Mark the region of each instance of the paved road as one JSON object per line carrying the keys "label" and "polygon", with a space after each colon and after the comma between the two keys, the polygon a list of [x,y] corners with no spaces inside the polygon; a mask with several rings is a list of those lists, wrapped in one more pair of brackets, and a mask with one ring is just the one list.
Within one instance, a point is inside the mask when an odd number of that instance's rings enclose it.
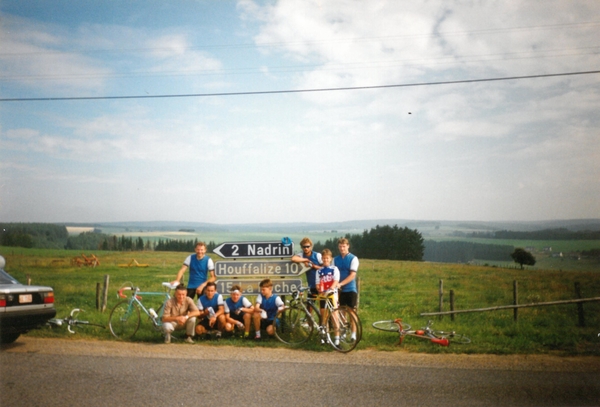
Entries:
{"label": "paved road", "polygon": [[504,357],[490,357],[455,355],[416,355],[403,352],[382,352],[362,351],[344,355],[331,352],[310,352],[258,347],[252,348],[216,347],[205,344],[187,345],[182,344],[162,345],[113,342],[37,339],[24,337],[15,344],[3,347],[0,353],[0,406],[8,406],[163,406],[215,406],[226,405],[253,406],[433,406],[442,405],[465,406],[576,406],[600,404],[600,358]]}

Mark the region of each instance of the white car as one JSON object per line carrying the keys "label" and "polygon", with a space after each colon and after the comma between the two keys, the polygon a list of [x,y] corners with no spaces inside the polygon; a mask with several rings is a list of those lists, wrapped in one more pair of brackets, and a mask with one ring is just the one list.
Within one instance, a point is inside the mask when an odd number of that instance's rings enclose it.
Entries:
{"label": "white car", "polygon": [[6,344],[14,342],[21,334],[33,329],[38,328],[46,324],[47,321],[56,315],[56,311],[54,305],[54,293],[52,287],[23,285],[7,273],[4,269],[5,262],[4,258],[0,255],[0,343]]}

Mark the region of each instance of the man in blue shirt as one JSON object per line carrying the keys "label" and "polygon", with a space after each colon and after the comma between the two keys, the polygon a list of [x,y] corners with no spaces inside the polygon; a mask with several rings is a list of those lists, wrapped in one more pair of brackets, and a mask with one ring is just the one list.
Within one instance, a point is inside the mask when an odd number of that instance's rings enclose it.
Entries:
{"label": "man in blue shirt", "polygon": [[222,295],[216,292],[216,284],[213,282],[208,282],[206,285],[204,294],[199,297],[197,307],[199,310],[199,322],[196,328],[196,334],[200,336],[209,333],[209,331],[214,331],[216,338],[220,338],[221,334],[225,327],[225,304]]}
{"label": "man in blue shirt", "polygon": [[242,288],[238,284],[231,286],[230,297],[225,300],[225,317],[226,321],[225,330],[228,332],[233,332],[235,327],[244,331],[243,338],[248,339],[251,326],[251,320],[254,309],[251,303],[242,293]]}
{"label": "man in blue shirt", "polygon": [[322,257],[321,253],[313,251],[313,244],[310,238],[304,237],[300,243],[303,252],[293,255],[290,261],[298,263],[303,263],[308,267],[312,267],[306,273],[307,283],[309,290],[309,296],[315,297],[318,292],[315,282],[317,272],[321,267],[322,263]]}
{"label": "man in blue shirt", "polygon": [[196,295],[200,296],[202,293],[207,283],[216,281],[214,269],[214,263],[210,257],[206,255],[206,244],[203,242],[197,242],[195,249],[195,255],[193,254],[189,255],[185,260],[175,279],[172,283],[174,285],[180,283],[184,273],[188,268],[190,269],[187,294],[190,298],[194,299]]}
{"label": "man in blue shirt", "polygon": [[260,289],[260,294],[256,297],[255,309],[253,316],[254,324],[256,333],[255,340],[261,340],[261,329],[265,329],[269,336],[273,336],[275,333],[273,323],[278,312],[284,308],[284,304],[282,300],[279,296],[272,293],[273,289],[273,282],[268,278],[261,281],[259,285]]}
{"label": "man in blue shirt", "polygon": [[339,301],[340,305],[345,305],[356,310],[358,295],[356,281],[356,274],[358,270],[359,264],[358,258],[349,252],[349,241],[345,238],[340,238],[338,241],[338,247],[340,254],[334,258],[334,265],[339,269],[340,275],[340,282],[341,292],[339,295]]}

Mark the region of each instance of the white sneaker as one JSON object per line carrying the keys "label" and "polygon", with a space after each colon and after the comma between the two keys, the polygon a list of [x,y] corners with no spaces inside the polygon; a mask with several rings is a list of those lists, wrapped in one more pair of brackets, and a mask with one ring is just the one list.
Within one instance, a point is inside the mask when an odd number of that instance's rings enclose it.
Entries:
{"label": "white sneaker", "polygon": [[191,336],[187,336],[185,340],[186,344],[187,343],[193,344],[194,342]]}
{"label": "white sneaker", "polygon": [[166,333],[165,336],[164,343],[166,344],[170,344],[171,342],[171,335],[170,333]]}
{"label": "white sneaker", "polygon": [[340,342],[339,337],[336,337],[334,340],[334,344],[335,346],[339,346]]}

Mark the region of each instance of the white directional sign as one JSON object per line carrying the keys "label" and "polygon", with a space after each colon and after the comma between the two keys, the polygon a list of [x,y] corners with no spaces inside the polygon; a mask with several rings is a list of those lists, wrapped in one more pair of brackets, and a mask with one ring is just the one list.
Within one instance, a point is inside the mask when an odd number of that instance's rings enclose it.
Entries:
{"label": "white directional sign", "polygon": [[214,253],[224,258],[259,258],[291,257],[294,254],[293,249],[294,248],[293,243],[286,246],[280,241],[273,241],[269,242],[233,242],[223,243],[213,250]]}
{"label": "white directional sign", "polygon": [[221,261],[215,262],[215,277],[243,278],[260,277],[266,278],[279,277],[295,277],[301,275],[310,269],[303,263],[297,263],[289,261]]}
{"label": "white directional sign", "polygon": [[[239,285],[242,289],[242,293],[248,295],[256,295],[260,293],[260,289],[259,285],[262,279],[248,279],[244,280],[224,279],[220,279],[216,281],[217,288],[217,292],[226,295],[230,292],[232,286],[235,284]],[[279,295],[289,295],[298,290],[302,285],[302,280],[300,279],[276,278],[271,280],[273,284],[273,293]]]}

